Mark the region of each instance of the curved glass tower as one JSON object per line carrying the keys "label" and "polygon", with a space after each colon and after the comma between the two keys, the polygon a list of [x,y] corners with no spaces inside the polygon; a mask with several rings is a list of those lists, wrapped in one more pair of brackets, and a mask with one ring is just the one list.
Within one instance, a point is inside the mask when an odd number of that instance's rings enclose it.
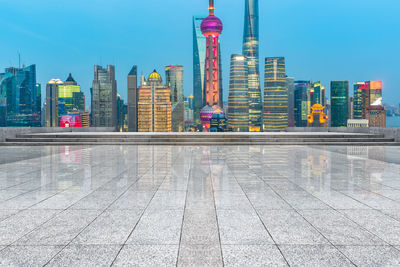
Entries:
{"label": "curved glass tower", "polygon": [[262,104],[259,73],[259,19],[258,0],[245,0],[245,16],[244,27],[243,50],[243,55],[247,58],[248,72],[249,109],[249,131],[261,131],[262,127]]}
{"label": "curved glass tower", "polygon": [[203,20],[208,16],[205,15],[198,16],[194,16],[193,19],[193,91],[194,101],[193,105],[194,113],[194,122],[196,126],[200,123],[200,111],[203,107],[205,103],[205,74],[205,70],[206,50],[206,46],[207,38],[202,34],[201,29],[201,24]]}

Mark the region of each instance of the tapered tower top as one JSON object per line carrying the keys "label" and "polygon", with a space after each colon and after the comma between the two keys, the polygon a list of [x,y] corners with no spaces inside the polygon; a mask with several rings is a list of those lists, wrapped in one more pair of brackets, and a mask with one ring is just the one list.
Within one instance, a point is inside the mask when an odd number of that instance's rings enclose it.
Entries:
{"label": "tapered tower top", "polygon": [[214,5],[214,0],[209,0],[209,16],[214,16],[214,8],[215,10]]}
{"label": "tapered tower top", "polygon": [[207,36],[212,35],[213,37],[217,37],[221,34],[223,29],[223,25],[220,19],[214,15],[214,9],[215,11],[214,4],[214,0],[209,0],[209,16],[204,19],[203,20],[201,24],[201,30],[204,36],[209,37]]}

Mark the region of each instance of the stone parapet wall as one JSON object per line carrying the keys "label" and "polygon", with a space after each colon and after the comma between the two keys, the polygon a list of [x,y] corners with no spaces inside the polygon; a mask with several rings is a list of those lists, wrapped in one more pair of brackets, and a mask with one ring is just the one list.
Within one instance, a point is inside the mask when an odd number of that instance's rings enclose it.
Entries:
{"label": "stone parapet wall", "polygon": [[385,137],[390,138],[394,138],[396,142],[400,142],[400,127],[379,128],[373,127],[365,128],[361,128],[339,127],[320,127],[322,128],[314,127],[288,127],[286,132],[333,132],[352,133],[356,133],[379,134],[383,134],[384,136]]}
{"label": "stone parapet wall", "polygon": [[0,142],[4,142],[7,138],[13,138],[20,134],[41,133],[50,133],[61,132],[59,133],[68,132],[115,132],[116,130],[115,128],[111,127],[93,127],[71,128],[64,128],[58,127],[54,128],[44,127],[0,127]]}

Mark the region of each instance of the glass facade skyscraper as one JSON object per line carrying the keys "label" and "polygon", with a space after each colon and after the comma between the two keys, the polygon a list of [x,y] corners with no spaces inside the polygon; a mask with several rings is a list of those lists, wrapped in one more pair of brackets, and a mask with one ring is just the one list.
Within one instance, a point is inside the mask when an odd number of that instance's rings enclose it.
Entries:
{"label": "glass facade skyscraper", "polygon": [[265,58],[265,72],[264,101],[263,124],[263,130],[266,132],[279,132],[286,131],[286,127],[288,127],[288,91],[286,83],[285,58],[281,57]]}
{"label": "glass facade skyscraper", "polygon": [[0,126],[2,127],[6,127],[7,125],[7,110],[12,110],[12,106],[16,107],[17,105],[16,101],[17,102],[15,98],[10,97],[12,94],[15,87],[16,89],[15,80],[15,76],[10,73],[0,73]]}
{"label": "glass facade skyscraper", "polygon": [[48,127],[59,127],[59,104],[58,100],[59,94],[59,86],[63,84],[63,82],[59,79],[52,79],[47,83],[46,88],[46,96],[45,117],[45,126]]}
{"label": "glass facade skyscraper", "polygon": [[82,114],[85,110],[85,97],[83,92],[81,92],[81,88],[76,82],[73,78],[71,74],[63,84],[58,86],[58,115],[60,119],[62,115],[66,115],[72,112]]}
{"label": "glass facade skyscraper", "polygon": [[137,83],[138,81],[137,70],[137,66],[134,65],[130,71],[127,78],[128,96],[128,104],[127,102],[128,108],[128,131],[131,132],[137,132],[137,125],[138,121],[137,116],[138,116],[137,112],[138,112],[137,108],[138,94],[138,87]]}
{"label": "glass facade skyscraper", "polygon": [[117,86],[115,78],[115,66],[109,64],[106,69],[96,65],[94,68],[94,78],[92,86],[92,127],[117,127]]}
{"label": "glass facade skyscraper", "polygon": [[248,86],[247,73],[248,75],[247,61],[243,55],[231,55],[230,77],[230,81],[228,103],[228,122],[233,131],[238,132],[249,132],[249,103]]}
{"label": "glass facade skyscraper", "polygon": [[347,121],[349,117],[348,105],[349,97],[349,81],[332,81],[331,84],[331,127],[347,127]]}
{"label": "glass facade skyscraper", "polygon": [[202,33],[200,27],[203,19],[207,17],[205,14],[200,16],[194,16],[193,19],[193,78],[194,114],[194,118],[195,124],[200,124],[200,109],[204,106],[205,90],[206,81],[205,80],[205,72],[206,62],[205,64],[206,56],[206,45],[207,39]]}
{"label": "glass facade skyscraper", "polygon": [[262,131],[262,104],[259,73],[259,19],[258,0],[245,0],[245,18],[244,22],[243,55],[247,58],[248,72],[248,79],[249,101],[249,109],[250,131]]}
{"label": "glass facade skyscraper", "polygon": [[363,90],[365,86],[365,82],[356,82],[358,83],[354,83],[354,94],[353,101],[354,105],[353,116],[354,119],[365,119],[365,113],[363,107]]}
{"label": "glass facade skyscraper", "polygon": [[171,65],[165,67],[166,80],[166,84],[171,90],[172,117],[172,132],[184,132],[184,98],[183,75],[183,66]]}
{"label": "glass facade skyscraper", "polygon": [[307,116],[308,116],[311,109],[310,92],[313,87],[313,84],[309,81],[295,81],[294,88],[295,86],[294,93],[294,110],[295,126],[298,127],[307,127]]}
{"label": "glass facade skyscraper", "polygon": [[182,100],[183,100],[184,96],[183,79],[183,66],[174,65],[170,65],[165,67],[166,80],[166,84],[171,88],[171,100],[172,104],[175,104]]}
{"label": "glass facade skyscraper", "polygon": [[366,114],[367,116],[368,110],[367,109],[371,106],[382,106],[382,93],[383,85],[382,81],[369,81],[365,82],[358,82],[354,84],[354,119],[366,119]]}
{"label": "glass facade skyscraper", "polygon": [[4,74],[0,74],[2,93],[4,94],[7,104],[7,111],[4,110],[5,104],[3,103],[3,108],[2,115],[6,114],[6,123],[3,118],[2,125],[15,126],[37,127],[41,126],[41,94],[40,87],[36,82],[36,65],[31,65],[27,67],[19,68],[11,67],[6,69]]}
{"label": "glass facade skyscraper", "polygon": [[294,111],[294,78],[288,77],[286,79],[286,85],[288,89],[288,125],[289,127],[293,127],[295,126]]}
{"label": "glass facade skyscraper", "polygon": [[310,97],[311,101],[311,106],[312,106],[318,103],[325,107],[326,105],[325,87],[321,85],[321,82],[315,82],[313,85],[313,89],[312,89]]}

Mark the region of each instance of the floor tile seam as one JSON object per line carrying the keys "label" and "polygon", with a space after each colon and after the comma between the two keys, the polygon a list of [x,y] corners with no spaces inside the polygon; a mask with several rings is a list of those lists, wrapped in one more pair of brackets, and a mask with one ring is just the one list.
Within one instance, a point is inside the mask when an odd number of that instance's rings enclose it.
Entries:
{"label": "floor tile seam", "polygon": [[41,227],[53,219],[64,211],[65,210],[56,210],[60,212],[58,212],[54,214],[48,219],[42,223],[38,225],[37,225],[31,230],[26,233],[17,239],[15,240],[10,244],[5,247],[7,248],[11,246],[14,246],[15,242],[16,243],[33,232]]}
{"label": "floor tile seam", "polygon": [[[107,209],[111,206],[124,194],[135,184],[138,180],[137,181],[120,194],[119,197],[118,197],[113,201],[101,212],[88,224],[74,237],[56,254],[43,265],[44,266],[46,266],[56,257],[67,247],[86,229],[100,216],[105,213]],[[117,255],[119,255],[119,252],[122,250],[123,246],[122,246],[118,252]],[[150,169],[150,168],[145,172],[146,174]],[[154,164],[153,165],[154,167]]]}
{"label": "floor tile seam", "polygon": [[[331,207],[332,210],[338,213],[342,216],[343,216],[347,219],[352,222],[359,227],[359,228],[373,236],[377,238],[384,243],[385,243],[389,246],[393,247],[396,249],[393,245],[389,243],[377,235],[366,228],[355,221],[353,220],[344,213],[339,209],[335,209],[334,207]],[[342,194],[348,197],[352,198],[352,197],[345,194]],[[365,205],[369,207],[369,206],[365,204],[360,202],[360,203]],[[299,214],[305,219],[300,213]],[[338,245],[334,245],[335,247]],[[369,208],[373,209],[372,207]],[[354,199],[354,200],[358,201],[355,199]]]}
{"label": "floor tile seam", "polygon": [[[276,194],[288,205],[293,208],[294,211],[300,216],[316,231],[326,240],[327,240],[329,244],[330,244],[354,265],[356,266],[356,264],[337,248],[336,247],[326,236],[301,214],[287,201],[273,188],[268,184],[265,182],[264,182],[267,186],[271,188],[272,191]],[[289,266],[290,266],[289,262],[288,261],[285,257],[283,253],[279,247],[280,252]],[[256,211],[261,221],[266,229],[267,229],[258,212],[259,211]],[[258,177],[259,177],[256,173],[252,172]],[[275,240],[273,239],[272,239],[274,242],[276,244]],[[241,159],[239,158],[238,158],[239,160]],[[268,233],[271,235],[269,232]]]}
{"label": "floor tile seam", "polygon": [[[107,207],[103,209],[101,209],[102,211],[92,220],[84,227],[65,245],[63,245],[62,249],[50,259],[42,266],[47,266],[52,260],[70,245],[74,243],[72,242],[95,221],[102,215],[107,211],[108,207],[109,207],[117,201],[121,195],[113,201]],[[67,208],[66,210],[68,210]]]}
{"label": "floor tile seam", "polygon": [[[395,220],[400,223],[400,221],[399,219],[394,217],[394,216],[389,215],[383,212],[382,211],[381,209],[377,209],[373,207],[368,205],[368,204],[363,203],[360,201],[345,193],[341,191],[333,190],[348,197],[368,207],[372,210],[380,212],[381,214],[386,216],[394,220]],[[334,209],[342,214],[341,210],[347,210],[345,209]],[[382,209],[385,210],[387,209]]]}
{"label": "floor tile seam", "polygon": [[[376,234],[371,231],[360,224],[358,223],[354,220],[349,217],[344,213],[341,212],[341,210],[335,210],[338,212],[343,216],[354,223],[359,227],[370,234],[374,236],[384,243],[388,244],[383,246],[389,246],[399,251],[400,251],[400,248],[397,248],[396,245],[391,244],[387,241],[380,237]],[[384,215],[387,215],[385,214],[381,213]]]}
{"label": "floor tile seam", "polygon": [[[160,184],[157,189],[156,191],[155,189],[151,198],[148,202],[146,206],[143,210],[134,226],[132,230],[129,234],[121,247],[114,258],[110,265],[111,266],[113,266],[124,247],[126,246],[129,239],[132,235],[136,228],[146,211],[154,197],[158,191],[158,189],[162,184],[166,178],[168,176],[165,176]],[[133,186],[135,185],[133,183],[126,191],[126,192]],[[175,162],[177,159],[177,157],[175,157],[175,159],[171,162]],[[150,167],[145,173],[149,172],[151,169]],[[157,164],[155,163],[153,163],[152,167],[155,168],[153,167]],[[157,162],[161,161],[161,159],[160,158]],[[110,207],[113,203],[109,206]]]}
{"label": "floor tile seam", "polygon": [[[294,209],[294,212],[298,214],[303,220],[309,224],[312,228],[313,229],[321,235],[328,243],[327,245],[330,244],[330,246],[334,248],[352,264],[355,266],[357,266],[353,261],[340,250],[338,249],[336,244],[335,244],[328,238],[312,223],[306,218],[296,209]],[[294,208],[292,205],[282,198],[282,196],[278,193],[280,192],[274,192],[277,194],[289,205],[293,208]],[[329,204],[328,207],[330,207]]]}
{"label": "floor tile seam", "polygon": [[[62,193],[70,189],[70,188],[74,186],[75,185],[71,185],[63,190],[59,191],[52,195],[34,204],[23,209],[20,209],[19,212],[16,213],[11,215],[0,221],[1,222],[13,216],[26,210],[28,210],[37,205],[57,195],[58,194]],[[29,192],[39,191],[40,187],[30,191]],[[55,210],[60,210],[58,209],[52,209]],[[64,209],[59,209],[62,210],[66,210]],[[10,199],[11,200],[14,198]],[[39,208],[38,210],[40,210]]]}
{"label": "floor tile seam", "polygon": [[[132,166],[131,168],[127,168],[117,174],[117,175],[112,178],[111,178],[100,186],[93,190],[94,191],[89,194],[91,194],[97,191],[113,191],[111,190],[98,190],[101,188],[114,180],[119,179],[117,178],[121,178],[122,175],[128,172],[132,169],[134,168]],[[136,183],[139,178],[140,180],[140,176],[135,177],[138,179],[133,182],[134,183]]]}
{"label": "floor tile seam", "polygon": [[[371,193],[378,196],[385,198],[385,199],[393,201],[399,204],[400,204],[399,201],[378,193],[376,192],[371,191],[371,189],[368,189],[361,187],[353,182],[349,182],[351,183],[356,187],[363,190]],[[395,189],[397,188],[389,187],[392,188],[387,190],[394,190],[399,191],[399,195],[400,193],[400,189]],[[386,187],[385,185],[381,184],[382,185]],[[342,192],[341,190],[340,192]]]}
{"label": "floor tile seam", "polygon": [[[274,244],[276,246],[284,260],[287,265],[290,266],[289,262],[286,258],[281,249],[278,247],[276,242],[274,238],[268,229],[264,222],[261,218],[259,213],[255,208],[253,204],[250,200],[247,194],[243,189],[242,185],[240,183],[239,185],[250,204],[253,210],[256,214],[259,220],[263,226],[266,232],[267,232]],[[238,183],[237,179],[234,173],[233,175]]]}
{"label": "floor tile seam", "polygon": [[[126,172],[127,172],[131,169],[133,169],[133,167],[131,168],[125,169],[125,170],[120,172],[119,174],[112,178],[107,181],[100,186],[93,190],[88,194],[84,196],[67,207],[65,210],[69,210],[70,209],[76,204],[80,201],[94,193],[101,192],[106,192],[108,191],[97,190],[100,188],[115,179],[117,179]],[[137,176],[135,181],[126,189],[128,190],[123,190],[122,194],[121,194],[116,198],[118,199],[129,190],[132,186],[138,182],[141,176]],[[151,169],[149,167],[149,169],[146,173]],[[87,210],[85,209],[80,209],[83,210]],[[67,191],[70,187],[67,189],[66,189]],[[109,190],[110,192],[113,190]]]}
{"label": "floor tile seam", "polygon": [[[44,185],[42,185],[33,189],[23,193],[19,195],[6,200],[6,201],[1,202],[3,203],[12,200],[16,198],[35,191],[40,191],[40,189],[44,186],[46,186],[54,182],[54,181],[47,183]],[[71,174],[65,177],[65,178],[72,177],[77,173],[80,171],[85,170],[81,168],[79,168],[79,169],[75,171]],[[50,198],[56,195],[65,191],[74,186],[75,185],[72,185],[67,188],[58,192],[53,195],[48,198]],[[30,179],[30,180],[22,184],[28,183],[34,179]],[[41,201],[37,203],[33,205],[33,206],[42,202],[42,201]],[[28,209],[32,207],[32,206],[30,206],[25,209]],[[43,201],[49,199],[47,198],[43,200]],[[98,165],[101,164],[100,162]]]}
{"label": "floor tile seam", "polygon": [[[327,151],[327,152],[331,153],[338,154],[344,157],[347,155],[337,151],[333,151],[326,148],[330,146],[329,145],[323,146],[315,146],[311,145],[310,147],[316,148],[317,149],[321,151]],[[388,162],[382,160],[369,158],[369,157],[364,158],[358,155],[351,155],[351,156],[361,160],[368,160],[373,161],[382,162],[387,164]],[[399,163],[390,162],[390,164],[400,165]],[[372,146],[366,146],[366,148],[370,148]],[[321,147],[325,147],[325,150],[323,148]]]}
{"label": "floor tile seam", "polygon": [[[49,199],[57,195],[62,194],[62,193],[67,191],[71,188],[75,186],[75,184],[72,185],[62,190],[55,193],[55,194],[48,197],[38,202],[33,205],[28,207],[27,209],[29,209]],[[84,196],[75,202],[74,203],[74,204],[78,202],[89,195],[93,193],[94,192],[90,192],[90,193]],[[62,210],[68,210],[68,208],[70,208],[73,204],[64,209]],[[38,190],[40,189],[35,189]],[[112,179],[114,179],[113,177]]]}
{"label": "floor tile seam", "polygon": [[[186,188],[185,201],[184,207],[183,210],[182,222],[181,225],[179,242],[178,247],[178,251],[176,259],[176,266],[178,266],[180,253],[181,253],[181,247],[183,235],[183,229],[185,218],[185,214],[187,203],[188,189],[189,181],[192,177],[190,172],[187,178]],[[193,156],[193,151],[191,152],[190,163],[191,163],[190,166],[192,166]]]}
{"label": "floor tile seam", "polygon": [[[342,157],[345,158],[346,156],[346,154],[343,154],[339,152],[328,150],[323,150],[323,149],[319,147],[315,147],[319,150],[328,152],[328,154],[338,154]],[[383,162],[383,163],[387,164],[387,162],[385,161],[373,159],[367,158],[363,158],[357,157],[361,160],[367,161],[368,160]],[[369,191],[357,185],[353,182],[351,182],[351,183],[359,188],[363,189],[364,190]],[[390,188],[397,189],[383,184],[382,184],[379,184]],[[400,164],[393,163],[398,166],[400,165]],[[375,193],[375,194],[377,193],[373,192],[371,193]],[[393,199],[387,198],[391,200]],[[381,195],[384,197],[386,196]],[[379,195],[381,194],[376,194]],[[338,191],[337,189],[336,191]]]}
{"label": "floor tile seam", "polygon": [[[349,263],[356,267],[358,267],[360,266],[355,263],[347,256],[337,247],[334,245],[322,245],[322,246],[323,247],[334,248],[335,251],[339,253],[339,255],[343,256],[344,258],[345,259],[349,261]],[[284,247],[322,247],[320,246],[318,244],[317,246],[301,245],[300,246],[294,245],[278,245],[279,249],[281,246],[283,250]]]}
{"label": "floor tile seam", "polygon": [[222,249],[222,245],[220,229],[220,225],[218,217],[217,209],[216,204],[215,197],[214,182],[212,176],[212,171],[211,164],[210,166],[211,160],[210,155],[208,155],[208,166],[211,184],[212,195],[214,212],[215,212],[215,217],[217,229],[218,236],[219,250],[220,251],[219,253],[221,257],[222,265],[222,266],[226,266],[225,265],[224,255]]}
{"label": "floor tile seam", "polygon": [[[54,182],[50,182],[45,184],[30,190],[19,195],[13,197],[2,202],[6,202],[7,201],[15,198],[30,192],[36,191],[40,189],[41,187],[46,186]],[[24,190],[22,189],[13,189],[13,187],[15,187],[23,185],[29,183],[33,181],[38,178],[33,178],[21,183],[7,188],[3,190]],[[73,174],[67,176],[64,178],[70,178],[68,177],[73,176]]]}
{"label": "floor tile seam", "polygon": [[[377,210],[367,204],[364,203],[354,198],[349,195],[348,195],[341,191],[334,189],[331,190],[335,192],[345,196],[367,207],[372,210]],[[350,219],[346,215],[339,211],[344,210],[348,210],[346,209],[337,209],[334,207],[330,205],[321,199],[317,196],[313,196],[316,198],[326,204],[332,210],[337,212],[341,214],[352,221],[354,221]],[[299,185],[299,187],[306,191],[303,187]],[[359,225],[357,223],[355,223],[362,228],[364,228],[360,225]],[[353,210],[355,209],[351,209],[349,210]],[[309,208],[308,210],[310,210]],[[367,208],[366,210],[368,210]],[[364,230],[366,230],[365,228]]]}
{"label": "floor tile seam", "polygon": [[[0,189],[0,191],[3,190],[5,190],[12,189],[12,188],[17,186],[22,185],[29,182],[33,180],[35,178],[30,178],[26,181],[22,182],[18,184],[3,188]],[[34,171],[27,172],[29,173],[25,173],[23,174],[18,176],[28,175],[36,172],[41,172],[41,169]]]}
{"label": "floor tile seam", "polygon": [[[399,188],[384,184],[381,182],[374,182],[375,185],[378,185],[384,187],[384,189],[391,190],[400,190]],[[368,189],[366,189],[360,186],[354,182],[349,182],[353,185],[363,190],[368,191]],[[357,176],[356,178],[358,178]],[[370,182],[369,180],[368,182]],[[375,193],[374,191],[373,193]]]}
{"label": "floor tile seam", "polygon": [[[31,178],[33,179],[29,179],[29,180],[19,184],[11,186],[6,189],[10,189],[14,187],[28,183],[35,179],[36,178]],[[71,174],[66,177],[66,178],[74,175],[78,172],[84,170],[84,166],[81,167],[75,171]],[[30,174],[34,172],[39,172],[43,169],[41,168],[40,170],[29,172],[21,175],[25,175]],[[94,167],[97,166],[107,161],[103,161],[95,165],[94,166]],[[63,167],[65,168],[62,168],[58,171],[64,171],[62,170],[67,169],[67,167]],[[37,188],[35,189],[31,190],[33,191],[39,189]],[[46,185],[50,184],[52,182],[45,184]],[[53,164],[48,164],[51,165]]]}

